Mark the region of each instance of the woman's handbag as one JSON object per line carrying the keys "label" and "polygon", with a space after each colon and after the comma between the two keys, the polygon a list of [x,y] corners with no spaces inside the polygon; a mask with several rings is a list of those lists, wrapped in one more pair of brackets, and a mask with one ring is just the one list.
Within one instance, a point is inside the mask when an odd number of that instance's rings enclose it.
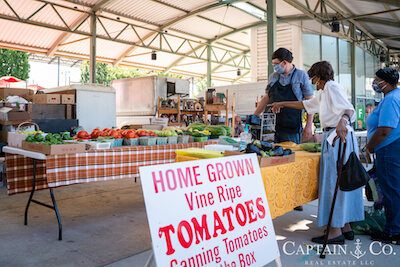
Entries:
{"label": "woman's handbag", "polygon": [[[355,152],[355,147],[353,141],[353,152],[351,152],[348,159],[346,163],[343,167],[341,174],[340,183],[339,183],[341,191],[351,191],[364,186],[367,184],[370,177],[357,156]],[[353,135],[353,132],[350,133]],[[340,148],[339,151],[340,154]]]}

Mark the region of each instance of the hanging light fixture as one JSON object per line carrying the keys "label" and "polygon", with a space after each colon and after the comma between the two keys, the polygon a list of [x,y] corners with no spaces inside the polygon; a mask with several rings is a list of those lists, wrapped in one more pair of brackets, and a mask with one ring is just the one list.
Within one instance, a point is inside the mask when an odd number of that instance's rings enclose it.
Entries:
{"label": "hanging light fixture", "polygon": [[157,60],[157,55],[155,51],[153,50],[151,54],[151,60]]}
{"label": "hanging light fixture", "polygon": [[332,20],[331,27],[331,31],[334,32],[339,32],[340,30],[340,25],[338,21],[337,22],[337,17],[333,17]]}
{"label": "hanging light fixture", "polygon": [[237,76],[241,76],[241,70],[239,68],[237,71]]}

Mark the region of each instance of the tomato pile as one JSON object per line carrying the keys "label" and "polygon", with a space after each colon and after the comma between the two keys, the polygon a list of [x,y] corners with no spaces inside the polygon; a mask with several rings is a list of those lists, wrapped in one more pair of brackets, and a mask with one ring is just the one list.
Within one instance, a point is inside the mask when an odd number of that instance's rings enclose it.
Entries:
{"label": "tomato pile", "polygon": [[141,129],[137,130],[131,129],[124,130],[118,129],[110,129],[106,128],[102,130],[95,128],[90,134],[86,131],[79,131],[75,137],[73,138],[78,139],[85,139],[83,140],[95,139],[105,137],[111,138],[112,137],[115,139],[130,139],[142,137],[157,137],[158,135],[154,132],[150,130],[145,130]]}

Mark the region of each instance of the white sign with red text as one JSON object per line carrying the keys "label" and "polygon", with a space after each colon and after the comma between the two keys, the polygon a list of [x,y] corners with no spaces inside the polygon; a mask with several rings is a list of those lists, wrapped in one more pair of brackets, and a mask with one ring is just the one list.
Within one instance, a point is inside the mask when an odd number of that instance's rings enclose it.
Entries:
{"label": "white sign with red text", "polygon": [[190,161],[170,164],[140,167],[140,175],[155,257],[157,266],[201,267],[206,266],[232,267],[263,266],[280,256],[264,187],[256,154],[246,154],[238,156]]}

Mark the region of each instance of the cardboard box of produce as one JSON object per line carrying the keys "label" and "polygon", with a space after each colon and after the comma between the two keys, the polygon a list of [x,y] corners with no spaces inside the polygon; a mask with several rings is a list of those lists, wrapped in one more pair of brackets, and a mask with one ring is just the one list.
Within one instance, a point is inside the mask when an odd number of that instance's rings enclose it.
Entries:
{"label": "cardboard box of produce", "polygon": [[75,95],[71,94],[62,94],[61,97],[61,104],[75,104]]}
{"label": "cardboard box of produce", "polygon": [[36,94],[32,96],[32,101],[33,103],[42,104],[60,104],[61,102],[61,95],[59,94]]}
{"label": "cardboard box of produce", "polygon": [[0,124],[5,125],[9,125],[18,124],[19,122],[31,120],[32,117],[30,112],[24,111],[13,111],[13,108],[9,107],[4,107],[0,108]]}
{"label": "cardboard box of produce", "polygon": [[[266,167],[294,162],[295,160],[295,154],[293,153],[287,156],[282,156],[266,157],[262,157],[258,156],[258,159],[260,167]],[[224,154],[226,155],[224,156],[228,156],[241,155],[245,153],[240,152],[225,150]]]}
{"label": "cardboard box of produce", "polygon": [[85,143],[75,144],[66,144],[48,145],[32,143],[33,142],[22,141],[22,148],[28,150],[45,154],[49,155],[64,154],[69,154],[82,153],[86,151],[86,145]]}
{"label": "cardboard box of produce", "polygon": [[26,111],[31,112],[32,107],[30,106],[33,104],[19,103],[1,102],[0,103],[0,108],[3,107],[8,107],[12,108],[13,111]]}
{"label": "cardboard box of produce", "polygon": [[16,88],[0,88],[0,97],[7,98],[8,96],[12,96],[17,95],[22,97],[26,99],[29,96],[34,94],[34,91],[30,89]]}

